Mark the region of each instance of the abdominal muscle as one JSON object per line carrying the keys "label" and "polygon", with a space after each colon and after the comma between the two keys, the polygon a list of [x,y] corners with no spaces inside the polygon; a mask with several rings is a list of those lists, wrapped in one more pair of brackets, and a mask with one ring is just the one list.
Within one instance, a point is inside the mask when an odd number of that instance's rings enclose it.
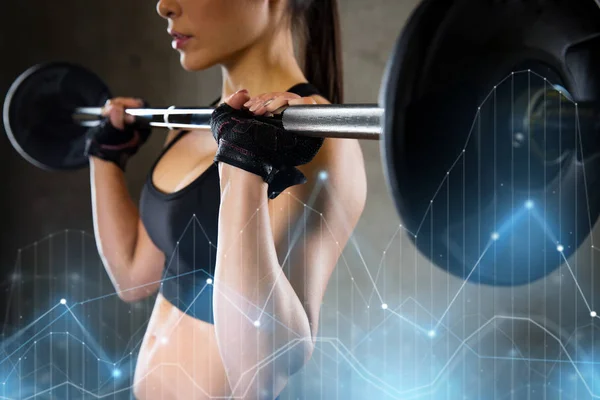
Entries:
{"label": "abdominal muscle", "polygon": [[[134,382],[134,392],[137,399],[145,400],[190,399],[228,398],[231,391],[218,349],[214,325],[187,315],[173,305],[159,293],[141,347],[136,367]],[[152,178],[155,187],[163,192],[170,193],[180,190],[205,171],[213,162],[216,145],[209,131],[192,131],[180,139],[161,159],[156,166]]]}

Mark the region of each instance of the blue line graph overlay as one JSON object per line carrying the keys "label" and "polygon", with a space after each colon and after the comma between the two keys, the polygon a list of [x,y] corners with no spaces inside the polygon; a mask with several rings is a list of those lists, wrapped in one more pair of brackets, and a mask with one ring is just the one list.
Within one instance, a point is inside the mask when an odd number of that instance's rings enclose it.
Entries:
{"label": "blue line graph overlay", "polygon": [[[470,265],[467,280],[459,280],[432,266],[411,247],[411,238],[428,239],[419,232],[407,232],[400,224],[383,252],[380,263],[368,265],[366,253],[374,252],[354,237],[338,264],[322,312],[320,333],[314,355],[309,363],[290,383],[290,390],[280,398],[389,399],[591,399],[600,397],[600,389],[596,386],[599,357],[595,344],[598,319],[593,300],[592,278],[577,270],[593,262],[594,246],[583,244],[582,255],[567,259],[563,253],[567,244],[560,241],[569,233],[547,221],[543,204],[527,200],[518,204],[511,215],[499,215],[496,226],[488,227],[489,235],[479,257]],[[12,331],[4,330],[0,347],[0,399],[50,398],[84,399],[129,399],[137,358],[152,307],[152,299],[136,304],[125,304],[118,299],[93,248],[93,237],[85,232],[66,231],[52,235],[20,250],[11,286],[14,310],[35,309],[39,314],[28,321],[13,315]],[[527,240],[529,226],[539,227],[545,236],[548,255],[551,251],[564,266],[546,279],[525,288],[492,288],[473,285],[469,280],[481,267],[480,261],[489,257],[512,240]],[[444,180],[432,201],[444,201]],[[49,296],[38,297],[35,285],[42,286]],[[202,281],[196,286],[199,293],[213,281]],[[193,217],[182,237],[198,223]],[[305,212],[319,212],[306,205]],[[453,171],[462,167],[458,161],[453,166]],[[534,75],[530,70],[516,73]],[[532,254],[542,249],[530,248]],[[352,251],[357,252],[348,263]],[[535,314],[533,309],[546,311]]]}

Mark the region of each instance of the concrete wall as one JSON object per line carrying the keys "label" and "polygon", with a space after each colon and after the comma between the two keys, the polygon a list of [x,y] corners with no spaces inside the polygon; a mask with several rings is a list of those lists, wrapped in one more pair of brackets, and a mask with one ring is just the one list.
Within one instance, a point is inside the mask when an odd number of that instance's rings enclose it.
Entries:
{"label": "concrete wall", "polygon": [[[590,398],[590,393],[600,394],[594,387],[593,327],[586,302],[593,310],[595,282],[590,238],[570,264],[578,277],[579,288],[566,268],[531,286],[509,289],[495,289],[467,284],[445,273],[418,254],[400,224],[384,180],[378,144],[364,142],[363,146],[369,182],[368,205],[351,242],[333,277],[323,306],[321,339],[310,365],[293,379],[282,399],[311,398],[369,399],[416,398],[426,399],[549,398]],[[34,168],[19,157],[3,134],[0,138],[0,166],[5,172],[0,211],[0,263],[2,274],[2,299],[7,309],[3,352],[8,356],[37,331],[36,341],[31,350],[46,354],[53,347],[54,355],[4,360],[0,372],[11,384],[2,394],[14,399],[36,394],[29,374],[18,380],[16,371],[36,371],[35,380],[40,389],[69,380],[97,394],[117,392],[113,398],[128,398],[128,394],[117,389],[126,385],[153,301],[128,306],[109,296],[112,288],[95,253],[91,220],[88,170],[68,173],[51,173]],[[139,0],[91,2],[65,0],[59,3],[45,1],[7,2],[0,40],[2,55],[0,90],[4,94],[17,75],[35,63],[56,60],[76,62],[93,70],[106,81],[115,95],[132,95],[148,99],[154,105],[207,105],[219,92],[220,75],[217,68],[197,75],[182,71],[165,32],[165,24],[155,13],[154,4]],[[418,0],[341,0],[347,102],[377,102],[383,69],[398,33]],[[132,196],[137,200],[145,174],[161,146],[163,137],[158,131],[131,164],[127,176]],[[91,333],[88,338],[75,319],[60,318],[65,307],[56,308],[32,327],[26,325],[64,298],[79,303],[72,311]],[[112,385],[98,387],[110,380],[111,366],[93,357],[105,360],[126,360],[118,366],[123,379]],[[63,386],[38,398],[63,398],[67,392]],[[69,398],[90,398],[72,385]],[[582,361],[575,370],[570,360]],[[382,301],[389,305],[387,312],[381,309]]]}

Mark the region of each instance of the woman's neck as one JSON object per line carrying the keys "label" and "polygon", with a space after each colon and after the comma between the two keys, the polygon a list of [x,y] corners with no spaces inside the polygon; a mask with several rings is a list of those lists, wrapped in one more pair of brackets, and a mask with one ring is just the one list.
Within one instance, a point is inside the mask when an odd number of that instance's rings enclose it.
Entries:
{"label": "woman's neck", "polygon": [[274,34],[262,40],[259,40],[237,54],[228,62],[222,65],[223,84],[222,91],[222,100],[241,89],[248,89],[250,96],[254,96],[270,92],[281,92],[287,90],[296,83],[307,81],[294,55],[292,37],[291,32],[283,34]]}

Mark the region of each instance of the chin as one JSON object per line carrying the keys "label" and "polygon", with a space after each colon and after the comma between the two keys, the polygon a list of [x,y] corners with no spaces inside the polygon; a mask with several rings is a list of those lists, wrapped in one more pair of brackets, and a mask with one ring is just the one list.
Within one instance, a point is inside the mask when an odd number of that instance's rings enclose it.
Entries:
{"label": "chin", "polygon": [[210,68],[216,65],[219,62],[214,59],[195,54],[187,54],[183,52],[180,55],[180,63],[184,70],[189,71],[202,71]]}

